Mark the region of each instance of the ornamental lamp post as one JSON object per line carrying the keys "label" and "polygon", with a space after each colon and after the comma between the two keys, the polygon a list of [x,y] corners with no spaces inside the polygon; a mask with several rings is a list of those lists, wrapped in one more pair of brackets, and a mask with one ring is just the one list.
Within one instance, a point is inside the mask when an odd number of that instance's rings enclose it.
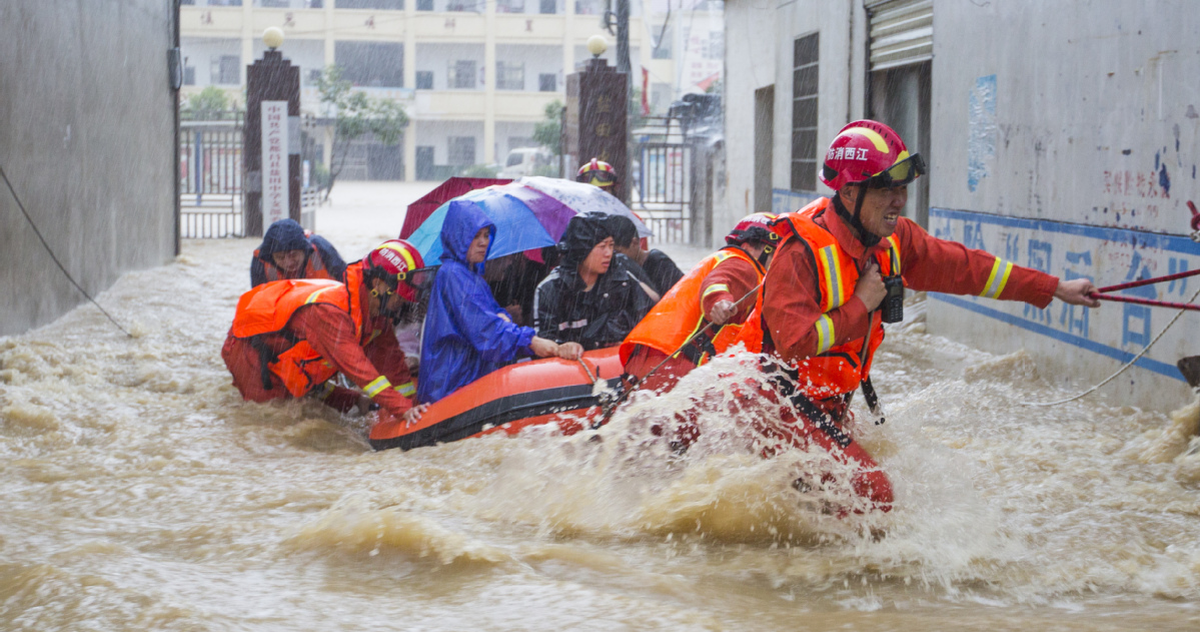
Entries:
{"label": "ornamental lamp post", "polygon": [[243,153],[246,172],[245,188],[246,192],[245,219],[247,236],[262,236],[265,226],[287,217],[301,222],[301,193],[300,80],[299,67],[293,65],[277,50],[285,40],[283,30],[271,26],[263,32],[262,39],[267,48],[262,58],[247,66],[247,98]]}

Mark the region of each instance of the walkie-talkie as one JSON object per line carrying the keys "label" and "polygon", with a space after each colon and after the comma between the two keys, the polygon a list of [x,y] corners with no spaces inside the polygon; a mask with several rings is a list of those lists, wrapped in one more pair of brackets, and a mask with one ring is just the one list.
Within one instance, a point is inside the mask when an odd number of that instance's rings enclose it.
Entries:
{"label": "walkie-talkie", "polygon": [[882,279],[886,289],[886,294],[880,306],[882,321],[886,323],[897,323],[903,320],[904,285],[901,275],[886,276]]}

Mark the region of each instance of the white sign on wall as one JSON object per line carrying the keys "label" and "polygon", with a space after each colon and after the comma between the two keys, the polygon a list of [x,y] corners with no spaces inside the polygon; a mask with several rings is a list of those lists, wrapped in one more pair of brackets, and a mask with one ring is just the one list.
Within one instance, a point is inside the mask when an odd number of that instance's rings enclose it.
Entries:
{"label": "white sign on wall", "polygon": [[264,226],[268,226],[274,222],[289,217],[288,138],[288,101],[261,101],[262,147],[262,209]]}

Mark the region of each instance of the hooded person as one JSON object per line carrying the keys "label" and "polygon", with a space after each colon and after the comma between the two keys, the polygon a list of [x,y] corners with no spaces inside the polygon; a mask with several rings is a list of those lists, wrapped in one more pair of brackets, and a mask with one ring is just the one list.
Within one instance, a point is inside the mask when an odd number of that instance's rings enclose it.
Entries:
{"label": "hooded person", "polygon": [[506,311],[496,301],[483,274],[485,264],[496,229],[494,224],[476,205],[451,203],[441,230],[441,267],[434,280],[424,323],[417,400],[423,403],[436,402],[461,387],[519,358],[532,356],[543,357],[558,355],[561,349],[557,343],[537,336],[534,328],[515,325]]}
{"label": "hooded person", "polygon": [[606,225],[607,215],[600,213],[587,213],[572,217],[559,243],[559,249],[563,255],[559,264],[538,287],[534,303],[535,327],[540,335],[562,344],[577,343],[573,348],[595,349],[619,344],[655,303],[630,270],[625,257],[614,254],[612,237]]}
{"label": "hooded person", "polygon": [[296,221],[289,218],[273,222],[265,233],[262,244],[254,252],[251,264],[251,285],[255,287],[264,283],[286,279],[329,279],[341,282],[345,279],[346,264],[334,246],[324,238],[308,233]]}

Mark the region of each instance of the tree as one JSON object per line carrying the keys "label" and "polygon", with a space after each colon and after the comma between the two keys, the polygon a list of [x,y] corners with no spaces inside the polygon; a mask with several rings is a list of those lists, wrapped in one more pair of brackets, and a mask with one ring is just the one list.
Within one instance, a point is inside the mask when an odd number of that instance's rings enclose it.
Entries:
{"label": "tree", "polygon": [[546,105],[544,109],[545,119],[535,124],[533,135],[533,140],[549,150],[556,158],[561,152],[561,134],[564,105],[561,101],[555,100]]}
{"label": "tree", "polygon": [[185,104],[183,110],[195,120],[215,119],[230,110],[230,101],[226,91],[211,84],[198,93],[192,95]]}
{"label": "tree", "polygon": [[392,100],[369,98],[364,91],[355,90],[352,82],[343,77],[343,70],[338,66],[334,65],[326,68],[315,81],[326,116],[333,119],[333,134],[328,182],[324,197],[327,201],[332,188],[343,168],[352,142],[368,133],[385,145],[396,145],[408,122],[408,117],[400,104]]}

